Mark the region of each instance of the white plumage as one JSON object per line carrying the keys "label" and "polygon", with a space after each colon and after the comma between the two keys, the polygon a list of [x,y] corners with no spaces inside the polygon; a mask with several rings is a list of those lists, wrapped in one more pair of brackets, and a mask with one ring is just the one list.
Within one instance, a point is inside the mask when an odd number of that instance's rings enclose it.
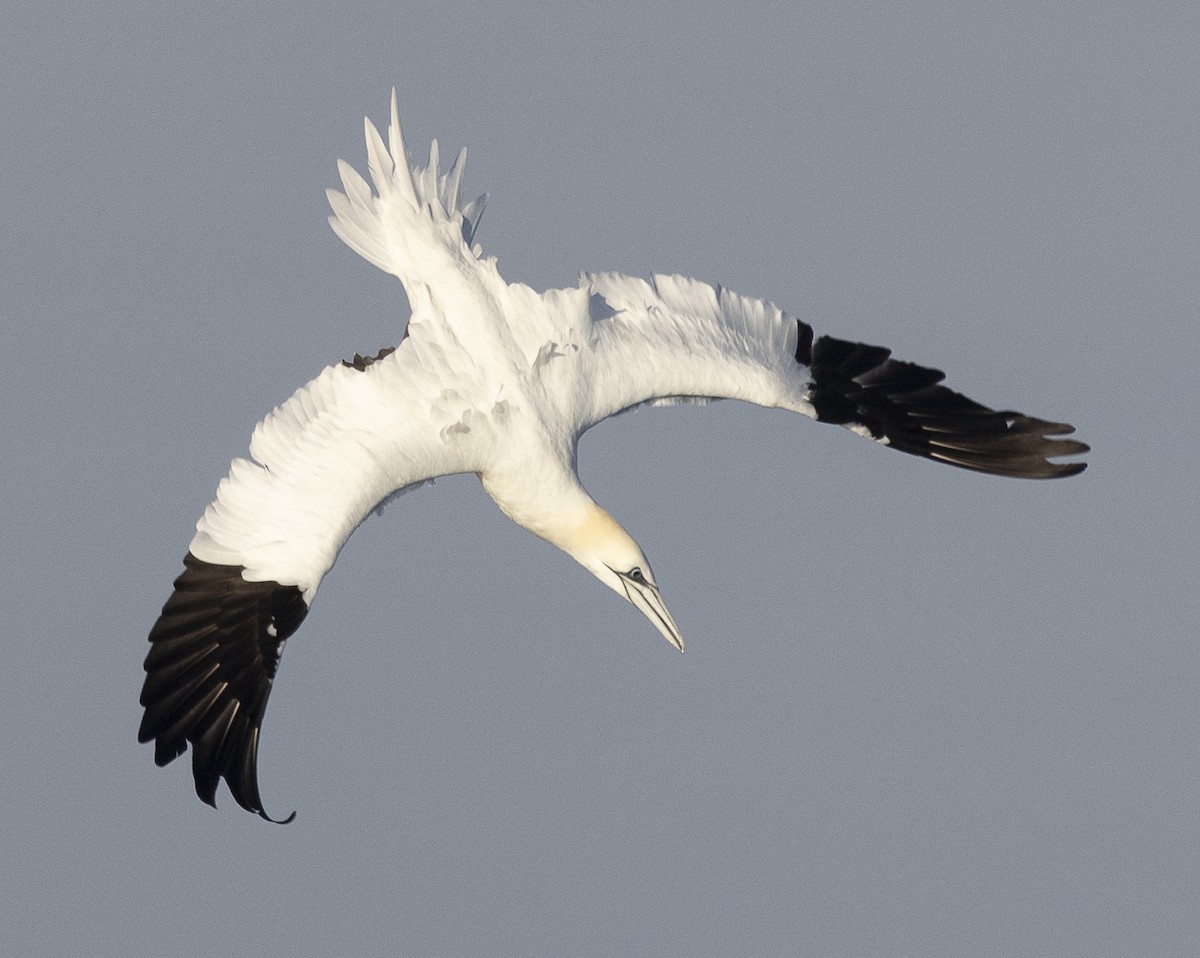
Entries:
{"label": "white plumage", "polygon": [[1086,452],[1086,445],[1059,437],[1072,427],[987,408],[939,385],[941,372],[890,359],[889,350],[825,337],[814,339],[811,326],[772,304],[680,276],[656,276],[650,281],[614,273],[583,274],[577,288],[542,292],[505,281],[474,241],[486,196],[465,204],[459,198],[466,151],[442,174],[435,140],[426,166],[409,165],[393,95],[387,146],[369,120],[366,132],[370,184],[345,162],[338,162],[343,191],[329,190],[333,229],[354,251],[403,282],[413,312],[400,346],[329,367],[258,424],[247,459],[237,459],[201,519],[173,593],[149,637],[140,741],[156,740],[156,762],[166,764],[192,746],[197,793],[210,804],[222,777],[240,805],[264,816],[255,762],[262,718],[284,642],[301,623],[325,575],[355,527],[386,498],[443,474],[476,473],[504,513],[565,551],[638,608],[680,652],[684,643],[639,546],[584,490],[574,469],[578,437],[595,423],[638,404],[734,398],[835,423],[898,449],[978,471],[1037,479],[1077,474],[1085,464],[1049,460]]}

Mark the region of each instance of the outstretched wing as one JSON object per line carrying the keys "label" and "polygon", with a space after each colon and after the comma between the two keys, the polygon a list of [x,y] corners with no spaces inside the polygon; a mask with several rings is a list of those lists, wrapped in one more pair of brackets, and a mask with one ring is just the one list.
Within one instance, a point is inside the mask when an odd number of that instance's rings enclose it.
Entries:
{"label": "outstretched wing", "polygon": [[249,459],[237,459],[199,523],[174,589],[149,637],[139,742],[155,741],[155,763],[165,765],[191,748],[197,795],[211,805],[222,777],[239,805],[266,818],[257,783],[257,754],[263,715],[285,641],[301,625],[320,583],[352,531],[383,499],[434,476],[474,469],[469,434],[460,427],[465,400],[446,394],[433,370],[446,345],[427,346],[425,337],[410,337],[397,350],[329,368],[275,410],[254,430]]}
{"label": "outstretched wing", "polygon": [[1037,419],[1017,412],[993,410],[941,385],[942,371],[892,359],[889,349],[822,336],[815,339],[811,326],[769,303],[680,276],[655,276],[651,282],[614,273],[585,275],[580,282],[592,292],[592,349],[581,358],[585,416],[580,431],[613,414],[641,403],[730,398],[797,411],[821,422],[829,422],[905,452],[981,472],[1024,478],[1053,478],[1074,475],[1086,469],[1086,463],[1050,461],[1087,452],[1086,444],[1061,437],[1074,431],[1070,425]]}

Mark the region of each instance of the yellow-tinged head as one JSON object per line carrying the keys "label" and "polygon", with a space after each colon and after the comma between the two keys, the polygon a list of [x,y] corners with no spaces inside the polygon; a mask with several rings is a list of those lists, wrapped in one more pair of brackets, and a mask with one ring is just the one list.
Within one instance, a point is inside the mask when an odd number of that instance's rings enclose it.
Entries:
{"label": "yellow-tinged head", "polygon": [[683,653],[684,642],[678,628],[663,601],[646,557],[632,537],[605,511],[590,501],[577,520],[558,527],[548,539],[572,556],[606,585],[625,598],[647,618],[674,647]]}

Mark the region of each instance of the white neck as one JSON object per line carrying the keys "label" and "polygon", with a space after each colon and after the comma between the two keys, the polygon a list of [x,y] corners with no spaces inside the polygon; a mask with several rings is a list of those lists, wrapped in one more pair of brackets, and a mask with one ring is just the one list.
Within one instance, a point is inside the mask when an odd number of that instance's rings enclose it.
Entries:
{"label": "white neck", "polygon": [[[538,495],[532,499],[528,494],[528,477],[523,477],[513,485],[492,476],[482,477],[486,489],[502,510],[520,525],[564,551],[603,581],[612,586],[605,574],[615,567],[631,567],[639,561],[642,552],[632,538],[609,513],[597,505],[574,476],[570,475],[569,481],[557,484],[548,483],[538,488]],[[509,490],[520,488],[524,494],[516,496],[505,495]]]}

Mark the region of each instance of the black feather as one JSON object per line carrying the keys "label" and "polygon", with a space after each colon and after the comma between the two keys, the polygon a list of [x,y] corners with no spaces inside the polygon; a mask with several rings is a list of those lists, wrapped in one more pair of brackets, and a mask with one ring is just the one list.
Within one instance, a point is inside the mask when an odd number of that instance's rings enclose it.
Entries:
{"label": "black feather", "polygon": [[146,676],[140,700],[145,710],[138,735],[139,742],[155,741],[155,762],[163,766],[193,747],[193,777],[199,797],[213,806],[219,781],[224,778],[236,803],[274,822],[263,810],[257,778],[257,751],[262,721],[284,642],[301,625],[308,608],[297,586],[245,580],[242,568],[204,562],[189,553],[184,560],[185,570],[174,582],[174,590],[149,636],[151,647],[145,661]]}

